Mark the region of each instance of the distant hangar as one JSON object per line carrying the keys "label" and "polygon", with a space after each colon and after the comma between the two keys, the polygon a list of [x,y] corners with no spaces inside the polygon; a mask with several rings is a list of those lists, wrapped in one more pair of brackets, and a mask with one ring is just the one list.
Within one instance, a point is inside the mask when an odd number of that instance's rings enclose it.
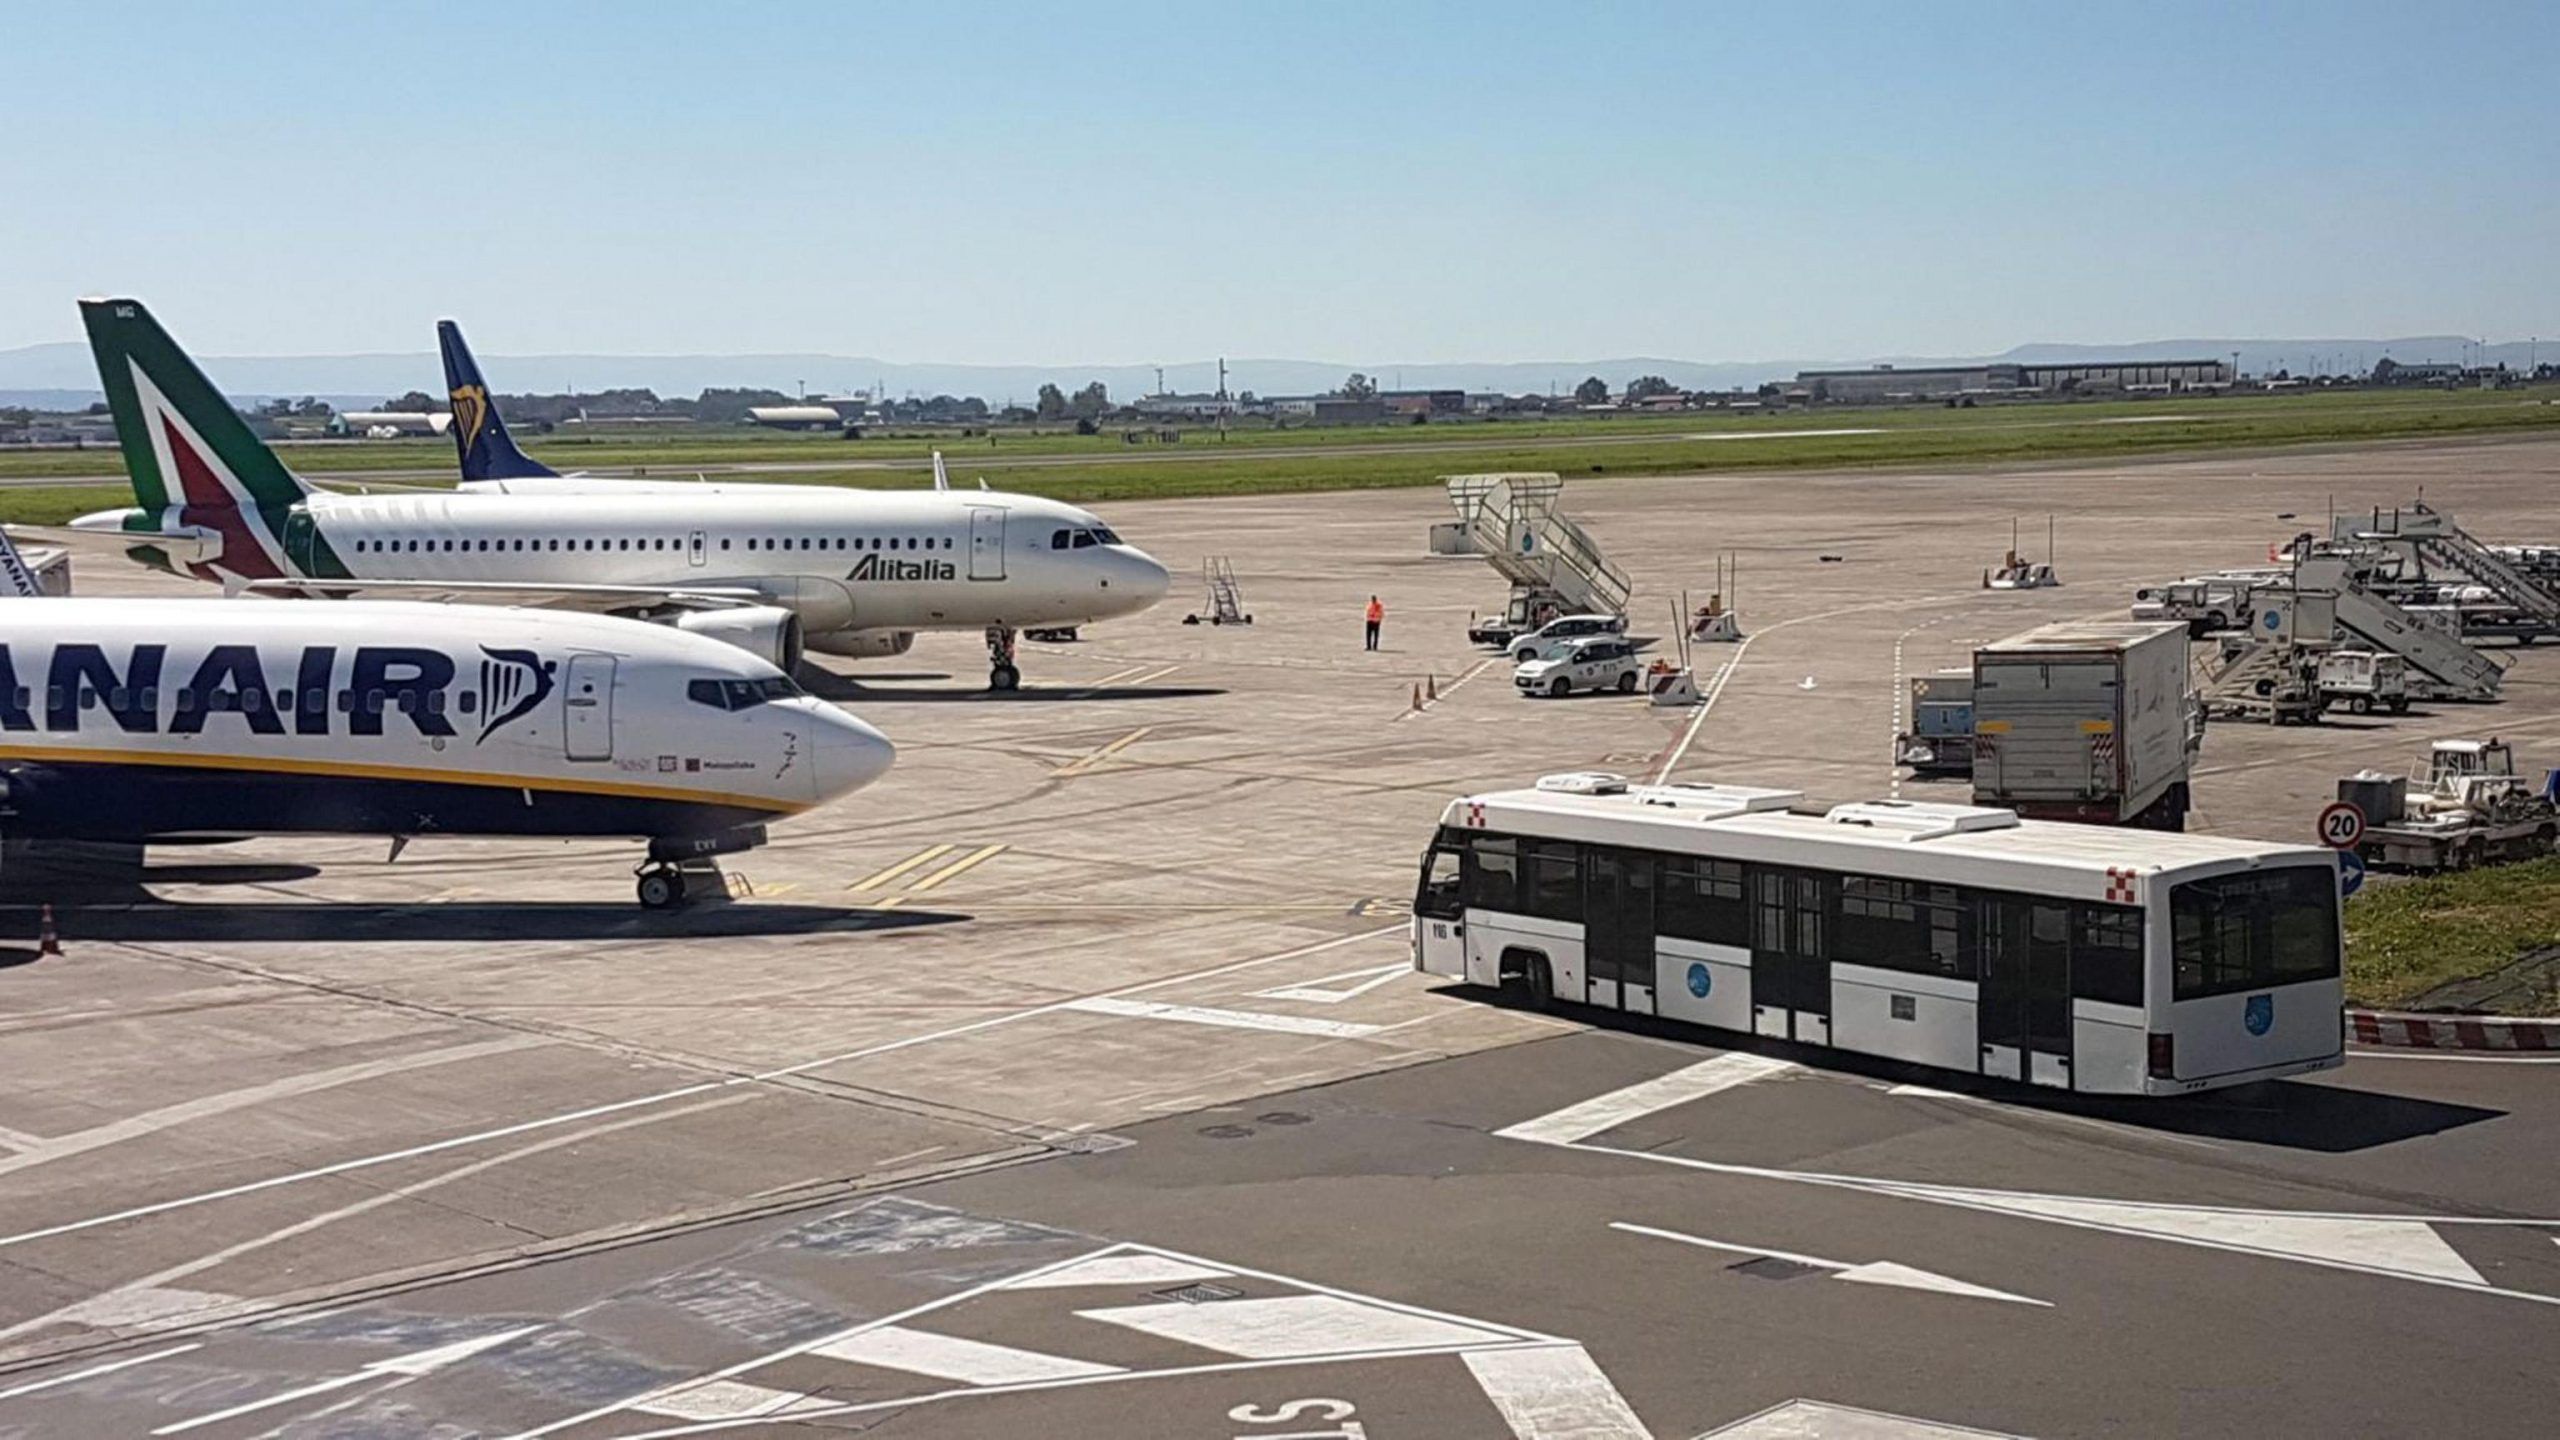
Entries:
{"label": "distant hangar", "polygon": [[2047,395],[2074,393],[2163,393],[2224,388],[2232,384],[2233,368],[2227,359],[2182,359],[2031,364],[1997,363],[1906,368],[1884,365],[1858,369],[1810,370],[1797,372],[1794,388],[1813,400],[1852,403],[1950,399],[1964,396]]}

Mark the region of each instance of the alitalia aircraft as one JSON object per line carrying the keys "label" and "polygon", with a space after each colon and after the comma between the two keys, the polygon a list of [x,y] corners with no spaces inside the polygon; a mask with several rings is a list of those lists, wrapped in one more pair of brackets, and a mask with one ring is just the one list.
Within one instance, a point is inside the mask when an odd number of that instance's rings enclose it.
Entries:
{"label": "alitalia aircraft", "polygon": [[153,843],[301,833],[390,836],[396,847],[422,835],[645,838],[650,848],[637,885],[642,904],[663,909],[685,900],[684,862],[762,844],[767,824],[863,786],[888,769],[894,750],[872,727],[805,693],[769,663],[712,639],[603,615],[407,602],[313,604],[39,597],[13,546],[0,535],[0,832],[11,838]]}
{"label": "alitalia aircraft", "polygon": [[[905,654],[920,629],[982,630],[988,640],[991,688],[1008,691],[1020,683],[1013,642],[1020,628],[1074,625],[1145,610],[1166,592],[1167,570],[1086,511],[1038,497],[990,491],[862,491],[813,486],[694,486],[553,477],[558,488],[487,487],[379,495],[317,491],[284,469],[137,300],[84,300],[80,305],[139,505],[79,518],[73,528],[120,533],[134,558],[246,591],[494,601],[627,615],[718,638],[789,671],[806,647],[849,657]],[[505,435],[476,378],[456,388],[456,437],[465,454]]]}

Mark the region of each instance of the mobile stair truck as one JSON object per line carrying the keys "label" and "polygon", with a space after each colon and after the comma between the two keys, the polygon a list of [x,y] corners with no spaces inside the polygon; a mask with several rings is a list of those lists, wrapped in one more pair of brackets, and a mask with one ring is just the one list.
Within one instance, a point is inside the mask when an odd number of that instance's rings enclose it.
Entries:
{"label": "mobile stair truck", "polygon": [[1469,634],[1474,643],[1507,646],[1512,640],[1558,616],[1580,614],[1624,616],[1632,588],[1626,575],[1607,559],[1594,537],[1556,510],[1564,481],[1551,471],[1445,477],[1448,492],[1473,547],[1511,585],[1503,619],[1471,623]]}
{"label": "mobile stair truck", "polygon": [[2055,622],[1977,649],[1973,665],[1974,804],[2011,809],[2028,818],[2181,830],[2188,810],[2191,766],[2202,732],[2188,687],[2187,627],[2183,622]]}

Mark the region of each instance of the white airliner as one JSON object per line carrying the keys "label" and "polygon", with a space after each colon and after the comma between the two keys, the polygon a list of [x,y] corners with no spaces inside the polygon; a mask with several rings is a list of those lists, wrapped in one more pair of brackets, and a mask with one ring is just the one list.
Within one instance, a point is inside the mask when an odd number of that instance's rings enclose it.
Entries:
{"label": "white airliner", "polygon": [[752,848],[764,840],[764,825],[870,783],[891,765],[893,747],[872,727],[803,692],[776,668],[725,643],[639,622],[589,614],[407,602],[304,604],[240,601],[39,597],[13,545],[0,535],[0,833],[12,839],[147,843],[306,833],[392,836],[396,845],[422,835],[646,838],[650,848],[637,885],[642,904],[663,909],[686,899],[682,861]]}
{"label": "white airliner", "polygon": [[[996,491],[871,491],[792,485],[677,486],[556,476],[550,489],[521,479],[454,492],[342,494],[314,490],[278,463],[137,300],[81,301],[84,320],[118,429],[139,507],[80,517],[74,529],[117,532],[140,561],[256,592],[483,600],[633,616],[716,637],[790,670],[806,647],[849,657],[905,654],[920,629],[983,630],[988,641],[992,689],[1016,687],[1015,636],[1024,627],[1069,626],[1142,611],[1166,593],[1168,572],[1085,510],[1037,497]],[[505,434],[478,382],[455,386],[456,441],[465,456]]]}

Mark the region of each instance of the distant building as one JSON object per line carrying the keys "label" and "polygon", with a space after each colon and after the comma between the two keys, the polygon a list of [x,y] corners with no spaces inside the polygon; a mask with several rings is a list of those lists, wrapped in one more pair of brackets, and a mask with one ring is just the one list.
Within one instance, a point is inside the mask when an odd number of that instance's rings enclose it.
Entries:
{"label": "distant building", "polygon": [[1142,416],[1153,419],[1212,419],[1241,413],[1244,407],[1238,399],[1227,395],[1203,393],[1199,394],[1171,394],[1143,396],[1130,403],[1127,408]]}
{"label": "distant building", "polygon": [[2465,371],[2461,365],[2448,363],[2403,363],[2384,357],[2376,363],[2372,371],[2373,383],[2385,385],[2439,385],[2453,383],[2463,378]]}
{"label": "distant building", "polygon": [[2228,360],[2193,359],[2161,361],[2106,361],[2053,364],[1994,363],[1906,368],[1884,365],[1860,369],[1799,371],[1791,394],[1799,390],[1813,400],[1840,403],[1874,403],[1947,399],[1955,397],[2141,391],[2168,392],[2229,386],[2233,371]]}
{"label": "distant building", "polygon": [[1467,407],[1467,393],[1459,389],[1382,390],[1378,397],[1390,414],[1401,415],[1425,414],[1430,415],[1463,413]]}

